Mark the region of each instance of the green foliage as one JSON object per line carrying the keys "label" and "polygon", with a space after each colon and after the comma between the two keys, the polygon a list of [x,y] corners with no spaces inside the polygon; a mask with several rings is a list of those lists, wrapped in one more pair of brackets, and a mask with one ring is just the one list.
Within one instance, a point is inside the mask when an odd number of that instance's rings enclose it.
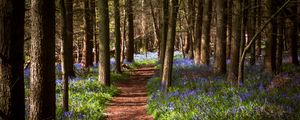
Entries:
{"label": "green foliage", "polygon": [[62,100],[61,88],[57,88],[57,119],[84,119],[88,120],[92,119],[94,120],[99,119],[103,119],[103,114],[105,106],[105,104],[111,100],[113,95],[115,95],[118,91],[116,87],[114,86],[108,87],[100,85],[98,81],[90,79],[88,80],[83,80],[71,81],[70,86],[70,94],[69,102],[70,108],[70,112],[64,113],[61,108]]}

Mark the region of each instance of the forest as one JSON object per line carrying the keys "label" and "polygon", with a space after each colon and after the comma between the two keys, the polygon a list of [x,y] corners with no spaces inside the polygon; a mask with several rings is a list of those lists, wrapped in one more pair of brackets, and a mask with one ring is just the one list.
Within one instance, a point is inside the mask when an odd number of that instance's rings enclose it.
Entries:
{"label": "forest", "polygon": [[104,119],[112,120],[220,120],[300,120],[300,0],[295,0],[0,0],[0,120],[100,120]]}

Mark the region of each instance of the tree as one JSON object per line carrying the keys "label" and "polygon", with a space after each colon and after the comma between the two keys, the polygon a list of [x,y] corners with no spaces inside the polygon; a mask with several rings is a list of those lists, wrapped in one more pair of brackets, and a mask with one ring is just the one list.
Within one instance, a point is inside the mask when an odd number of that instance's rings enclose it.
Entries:
{"label": "tree", "polygon": [[[297,3],[293,3],[295,4],[290,4],[287,10],[287,11],[289,14],[290,15],[288,19],[286,19],[286,22],[288,26],[287,33],[287,40],[289,43],[289,54],[291,58],[291,63],[293,63],[295,65],[299,65],[299,63],[297,51],[297,40],[298,36],[297,29],[298,25],[297,21],[300,21],[297,18],[297,13],[296,15],[297,11]],[[293,12],[295,12],[296,10],[296,13]]]}
{"label": "tree", "polygon": [[73,68],[73,23],[73,0],[62,0],[60,1],[61,11],[61,28],[62,26],[61,33],[62,37],[61,46],[61,60],[62,70],[63,94],[63,110],[65,111],[69,111],[68,101],[69,97],[68,88],[69,83],[68,82],[69,78],[76,76]]}
{"label": "tree", "polygon": [[55,1],[47,0],[32,0],[31,5],[31,12],[32,28],[31,39],[32,37],[31,44],[31,56],[30,79],[30,106],[29,119],[32,120],[51,119],[55,119],[56,112],[55,97]]}
{"label": "tree", "polygon": [[133,5],[132,0],[127,0],[127,13],[128,17],[127,15],[128,25],[128,38],[127,51],[126,55],[128,63],[129,62],[133,62],[134,58],[133,59],[134,53],[134,25],[133,21],[134,19],[132,7]]}
{"label": "tree", "polygon": [[163,71],[162,78],[162,84],[161,84],[164,90],[167,91],[167,88],[171,85],[172,77],[172,67],[173,63],[174,47],[174,43],[176,35],[176,22],[179,5],[178,7],[178,0],[172,0],[171,9],[171,14],[169,21],[169,25],[166,46],[166,51],[164,61]]}
{"label": "tree", "polygon": [[116,50],[115,53],[116,69],[115,69],[117,73],[121,73],[121,63],[120,59],[121,55],[121,35],[120,26],[121,28],[120,23],[120,13],[119,4],[119,0],[114,0],[114,5],[115,21],[115,33],[116,39],[115,46]]}
{"label": "tree", "polygon": [[162,15],[162,23],[163,21],[162,25],[160,46],[160,61],[162,66],[161,69],[162,67],[161,72],[161,76],[163,73],[163,69],[166,50],[166,44],[168,31],[168,27],[169,13],[169,0],[163,0],[162,7],[163,8]]}
{"label": "tree", "polygon": [[94,64],[97,64],[99,61],[99,43],[97,39],[96,24],[96,1],[94,0],[90,0],[91,8],[91,16],[92,26],[93,30],[92,28],[93,37],[93,41],[94,45],[93,43],[94,51],[93,49],[94,55]]}
{"label": "tree", "polygon": [[93,31],[91,12],[91,7],[90,0],[84,0],[84,28],[85,34],[84,39],[82,59],[83,66],[86,67],[92,66],[93,62],[93,52],[92,54],[93,46],[93,40],[92,42],[93,36]]}
{"label": "tree", "polygon": [[193,45],[194,38],[193,40],[194,36],[193,34],[194,32],[195,15],[195,11],[194,0],[188,0],[187,3],[187,9],[188,13],[187,18],[187,26],[188,24],[187,37],[188,45],[186,46],[190,47],[188,49],[189,58],[192,59],[194,58],[194,43]]}
{"label": "tree", "polygon": [[[256,10],[255,5],[256,7],[256,1],[249,1],[249,5],[251,9],[249,9],[248,15],[247,30],[248,39],[246,40],[250,40],[254,35],[256,31]],[[255,54],[256,56],[255,47],[256,49],[256,45],[255,43],[251,46],[250,55],[250,64],[253,65],[254,65],[256,61],[255,61],[256,59]]]}
{"label": "tree", "polygon": [[225,74],[226,72],[226,22],[227,24],[226,17],[226,8],[227,0],[218,0],[216,1],[217,21],[217,32],[216,47],[216,51],[214,66],[214,72],[217,74]]}
{"label": "tree", "polygon": [[[265,53],[266,51],[265,60],[265,71],[269,73],[272,73],[276,71],[276,51],[275,47],[276,43],[275,35],[273,34],[274,32],[275,27],[274,24],[275,20],[272,20],[270,24],[269,22],[266,28],[265,27],[266,39],[266,44]],[[272,0],[265,0],[264,3],[267,6],[263,7],[265,8],[265,14],[266,18],[271,18],[271,17],[273,13],[274,5]]]}
{"label": "tree", "polygon": [[210,44],[210,28],[211,18],[212,4],[212,0],[204,0],[203,15],[202,33],[201,46],[201,59],[200,63],[203,64],[207,64],[207,65],[209,64],[209,60],[210,56],[209,53],[210,47],[209,42]]}
{"label": "tree", "polygon": [[1,11],[0,16],[0,59],[0,119],[9,120],[25,120],[25,113],[24,80],[23,74],[24,54],[24,30],[25,0],[4,0],[0,2],[0,7]]}
{"label": "tree", "polygon": [[195,64],[200,64],[201,56],[201,37],[203,17],[203,0],[197,0],[198,4],[197,16],[195,37],[195,53],[194,58]]}
{"label": "tree", "polygon": [[99,37],[100,35],[99,48],[99,59],[100,57],[99,63],[100,61],[99,68],[99,82],[104,85],[106,86],[110,86],[110,63],[109,44],[109,37],[110,33],[109,28],[109,15],[108,4],[108,0],[100,0],[99,3],[99,19],[100,26],[99,31],[100,29]]}
{"label": "tree", "polygon": [[232,0],[227,0],[227,7],[228,5],[227,9],[228,7],[227,12],[227,34],[226,49],[226,58],[229,59],[230,59],[231,48],[232,34],[232,11],[233,13],[232,8]]}
{"label": "tree", "polygon": [[233,12],[232,19],[232,23],[235,23],[233,24],[232,25],[232,34],[233,38],[231,42],[230,59],[231,63],[230,61],[228,72],[227,81],[237,83],[238,78],[238,74],[239,56],[240,53],[239,50],[241,38],[241,22],[242,8],[241,4],[242,4],[241,0],[233,0],[233,6],[232,8]]}

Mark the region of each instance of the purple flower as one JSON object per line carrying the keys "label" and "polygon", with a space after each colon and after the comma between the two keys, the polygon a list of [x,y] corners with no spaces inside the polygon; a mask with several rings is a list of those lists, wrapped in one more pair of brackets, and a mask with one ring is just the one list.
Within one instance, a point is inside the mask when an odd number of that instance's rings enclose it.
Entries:
{"label": "purple flower", "polygon": [[67,111],[69,112],[64,112],[64,116],[67,117],[71,118],[70,117],[72,116],[73,112],[71,111]]}

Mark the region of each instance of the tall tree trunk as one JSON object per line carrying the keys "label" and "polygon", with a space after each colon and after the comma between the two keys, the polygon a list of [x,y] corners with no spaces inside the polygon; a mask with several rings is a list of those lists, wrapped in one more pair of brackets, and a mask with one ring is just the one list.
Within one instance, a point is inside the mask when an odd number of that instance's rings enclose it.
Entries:
{"label": "tall tree trunk", "polygon": [[132,0],[127,0],[127,12],[128,18],[127,16],[128,24],[128,42],[127,53],[125,54],[127,54],[126,58],[127,56],[127,61],[129,62],[133,62],[134,58],[134,25],[133,21],[134,23],[134,18],[133,14],[132,5],[133,5]]}
{"label": "tall tree trunk", "polygon": [[24,80],[24,75],[23,71],[24,61],[24,30],[25,0],[2,0],[0,3],[0,10],[1,8],[0,17],[0,60],[0,119],[9,120],[25,120],[25,113]]}
{"label": "tall tree trunk", "polygon": [[[289,5],[288,10],[291,15],[287,21],[288,24],[286,25],[289,25],[287,32],[288,33],[287,37],[287,41],[290,43],[289,46],[289,54],[291,59],[291,63],[295,65],[299,65],[299,63],[297,51],[297,41],[298,37],[297,26],[298,28],[297,21],[300,21],[298,20],[297,20],[297,4],[299,3],[293,3],[295,4],[290,4],[290,7]],[[295,12],[296,12],[296,13],[292,13]]]}
{"label": "tall tree trunk", "polygon": [[167,38],[168,38],[167,41],[166,52],[164,60],[163,72],[162,77],[162,86],[165,91],[167,91],[168,87],[171,86],[172,76],[172,67],[173,63],[174,47],[174,43],[176,35],[176,22],[179,5],[178,7],[178,0],[172,0],[171,8],[171,12],[169,22],[169,28]]}
{"label": "tall tree trunk", "polygon": [[240,47],[241,35],[241,22],[242,8],[241,3],[242,5],[242,0],[233,0],[233,7],[232,23],[235,23],[233,24],[232,25],[232,34],[233,38],[231,42],[230,58],[231,62],[230,61],[228,72],[227,81],[237,83],[238,78],[238,74],[239,58]]}
{"label": "tall tree trunk", "polygon": [[31,46],[31,56],[30,79],[30,106],[29,119],[32,120],[51,119],[55,119],[56,112],[56,108],[55,101],[56,103],[55,94],[55,2],[50,0],[33,0],[31,3],[31,14],[32,26],[31,39],[32,37]]}
{"label": "tall tree trunk", "polygon": [[[247,30],[247,33],[248,37],[247,35],[248,39],[247,37],[248,43],[254,35],[256,30],[256,6],[255,8],[256,4],[256,0],[253,1],[249,1],[249,4],[250,8],[248,14]],[[254,60],[256,60],[255,53],[256,43],[254,42],[251,48],[250,53],[250,64],[253,65],[254,65],[256,61]]]}
{"label": "tall tree trunk", "polygon": [[247,18],[247,12],[248,8],[246,8],[248,5],[248,1],[246,0],[242,0],[242,13],[241,17],[242,15],[241,20],[242,18],[241,23],[242,21],[241,26],[241,34],[240,49],[240,57],[242,53],[242,51],[243,51],[246,44],[246,31],[248,19]]}
{"label": "tall tree trunk", "polygon": [[226,72],[226,25],[227,21],[226,20],[226,6],[227,0],[217,0],[216,2],[217,10],[216,8],[217,14],[217,31],[216,48],[216,58],[214,64],[214,72],[217,74],[225,74]]}
{"label": "tall tree trunk", "polygon": [[203,0],[197,0],[198,4],[197,17],[196,29],[195,38],[195,56],[194,58],[195,64],[200,64],[201,58],[201,40],[202,30],[203,14]]}
{"label": "tall tree trunk", "polygon": [[[278,26],[278,32],[277,47],[277,54],[276,67],[279,73],[280,72],[282,71],[282,65],[283,51],[284,35],[283,37],[284,33],[284,20],[282,12],[277,18]],[[280,4],[282,4],[281,2]]]}
{"label": "tall tree trunk", "polygon": [[[265,60],[265,71],[269,73],[272,73],[276,71],[276,56],[275,58],[276,53],[276,49],[274,50],[276,43],[276,39],[274,39],[275,36],[273,35],[274,29],[274,21],[276,20],[272,20],[272,22],[268,24],[265,30],[266,36],[266,44],[265,53],[266,51]],[[273,5],[274,5],[272,0],[265,0],[264,3],[267,6],[263,7],[265,8],[265,16],[266,18],[270,18],[272,16],[274,7]]]}
{"label": "tall tree trunk", "polygon": [[209,65],[210,53],[210,32],[211,20],[212,4],[212,0],[204,0],[203,17],[202,31],[201,48],[201,62],[199,63]]}
{"label": "tall tree trunk", "polygon": [[153,24],[155,32],[156,39],[159,41],[161,41],[161,35],[159,27],[156,16],[155,11],[153,7],[152,0],[148,1],[150,2],[151,14],[153,20]]}
{"label": "tall tree trunk", "polygon": [[[124,7],[123,14],[124,14],[123,17],[124,15],[123,24],[122,38],[121,45],[121,59],[120,57],[121,61],[121,64],[125,63],[124,62],[125,57],[125,53],[126,39],[127,35],[126,37],[126,24],[127,26],[126,22],[127,16],[126,11],[126,7]],[[126,4],[126,0],[123,0],[124,6],[128,6]]]}
{"label": "tall tree trunk", "polygon": [[61,28],[62,26],[61,33],[62,37],[61,46],[61,57],[62,71],[63,91],[63,110],[65,111],[69,111],[68,101],[69,97],[68,88],[68,79],[75,76],[75,73],[73,69],[73,15],[72,10],[73,12],[73,0],[61,0],[60,7],[61,5]]}
{"label": "tall tree trunk", "polygon": [[85,34],[84,39],[82,59],[83,66],[87,68],[87,67],[92,66],[93,62],[93,31],[91,15],[91,7],[90,0],[84,0],[84,28]]}
{"label": "tall tree trunk", "polygon": [[116,50],[115,53],[116,69],[115,69],[117,73],[121,73],[121,64],[120,60],[121,54],[121,38],[120,23],[120,15],[119,4],[119,0],[114,0],[114,9],[115,17],[114,15],[115,19],[115,33],[116,39],[115,46]]}
{"label": "tall tree trunk", "polygon": [[[259,29],[260,28],[262,19],[261,20],[262,12],[262,4],[261,0],[257,0],[257,7],[258,5],[257,12],[257,16],[256,14],[257,18],[257,22],[256,29]],[[257,38],[256,43],[256,49],[255,47],[256,51],[256,61],[259,61],[259,59],[261,55],[261,36],[260,34]]]}
{"label": "tall tree trunk", "polygon": [[93,41],[94,45],[93,43],[94,50],[93,48],[94,55],[93,53],[94,57],[94,64],[97,64],[99,61],[99,43],[97,39],[96,24],[96,1],[94,0],[90,0],[91,8],[91,18],[92,26],[93,30],[92,28]]}
{"label": "tall tree trunk", "polygon": [[233,13],[232,8],[232,0],[228,0],[227,5],[228,5],[227,9],[228,7],[227,11],[228,9],[227,14],[227,34],[226,49],[226,58],[229,59],[230,59],[231,48],[232,34],[232,15],[233,17],[232,11]]}
{"label": "tall tree trunk", "polygon": [[188,32],[187,38],[189,46],[189,58],[192,59],[194,58],[194,43],[193,45],[194,37],[194,31],[195,15],[195,11],[194,0],[188,0],[188,6],[187,4],[188,10],[187,9],[188,13],[188,21],[187,19],[188,26],[188,30],[187,34]]}
{"label": "tall tree trunk", "polygon": [[99,34],[100,38],[99,45],[99,55],[100,59],[99,70],[99,80],[101,83],[102,84],[106,86],[110,86],[110,62],[109,43],[109,37],[110,33],[109,28],[109,15],[108,4],[108,0],[100,0],[99,3],[99,13],[100,17],[99,22],[101,27],[99,28],[100,32]]}
{"label": "tall tree trunk", "polygon": [[161,68],[161,74],[163,73],[164,59],[166,51],[166,45],[168,30],[169,13],[168,8],[169,10],[169,0],[163,0],[162,9],[163,9],[162,12],[162,20],[163,24],[162,22],[161,34],[160,49],[160,60],[162,67],[161,66],[162,70]]}

